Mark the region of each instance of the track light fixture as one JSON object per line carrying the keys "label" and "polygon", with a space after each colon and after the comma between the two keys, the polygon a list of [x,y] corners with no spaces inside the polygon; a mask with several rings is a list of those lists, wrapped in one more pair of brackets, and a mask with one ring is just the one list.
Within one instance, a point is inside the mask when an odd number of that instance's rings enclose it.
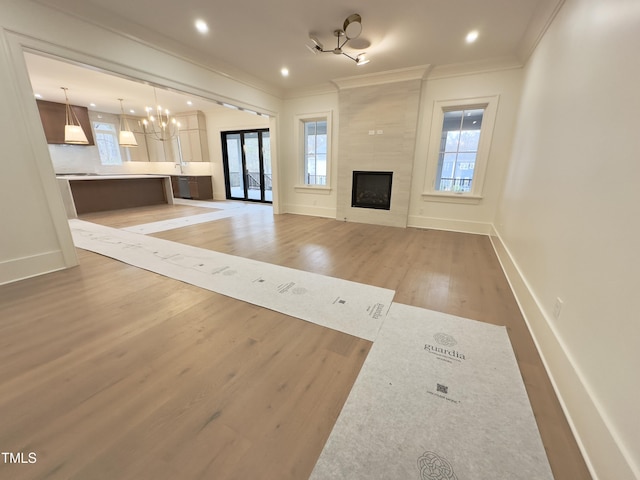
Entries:
{"label": "track light fixture", "polygon": [[366,58],[366,53],[361,53],[355,56],[353,56],[343,51],[343,47],[351,40],[358,38],[362,30],[361,17],[359,14],[352,14],[344,20],[342,29],[337,29],[333,31],[333,35],[337,38],[336,48],[325,50],[323,46],[318,39],[310,35],[311,44],[307,47],[314,53],[332,53],[338,55],[343,55],[356,62],[357,65],[364,65],[370,61]]}

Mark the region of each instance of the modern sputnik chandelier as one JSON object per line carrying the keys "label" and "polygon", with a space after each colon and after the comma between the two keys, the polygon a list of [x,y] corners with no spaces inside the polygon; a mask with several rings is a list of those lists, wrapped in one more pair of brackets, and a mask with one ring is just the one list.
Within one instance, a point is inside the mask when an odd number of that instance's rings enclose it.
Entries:
{"label": "modern sputnik chandelier", "polygon": [[357,65],[364,65],[370,61],[366,58],[366,53],[361,53],[355,56],[346,53],[343,49],[349,41],[359,37],[362,31],[361,16],[358,14],[352,14],[344,20],[342,29],[337,29],[332,32],[337,40],[335,49],[325,49],[324,47],[315,36],[310,35],[312,44],[307,47],[314,53],[332,53],[336,55],[343,55],[356,62]]}

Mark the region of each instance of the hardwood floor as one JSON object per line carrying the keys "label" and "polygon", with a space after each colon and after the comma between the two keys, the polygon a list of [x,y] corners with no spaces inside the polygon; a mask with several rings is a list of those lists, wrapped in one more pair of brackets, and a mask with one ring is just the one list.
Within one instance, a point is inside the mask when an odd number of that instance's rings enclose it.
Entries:
{"label": "hardwood floor", "polygon": [[[81,266],[0,287],[0,451],[37,453],[36,464],[0,464],[0,479],[307,479],[371,347],[369,342],[172,280],[89,252],[78,250]],[[507,327],[556,480],[590,478],[521,315],[487,237],[432,230],[404,229],[342,222],[323,218],[253,213],[159,233],[157,237],[263,261],[396,290],[396,301]],[[84,215],[81,219],[118,227],[211,211],[195,207],[170,205]]]}

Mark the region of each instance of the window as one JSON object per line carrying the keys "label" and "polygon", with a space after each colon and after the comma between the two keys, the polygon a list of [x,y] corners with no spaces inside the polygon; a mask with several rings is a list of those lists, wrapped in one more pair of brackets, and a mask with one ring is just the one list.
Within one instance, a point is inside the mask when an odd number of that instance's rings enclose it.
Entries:
{"label": "window", "polygon": [[330,186],[329,175],[330,170],[331,132],[330,112],[326,112],[319,114],[303,115],[297,117],[297,124],[299,129],[298,138],[298,151],[301,159],[300,178],[301,185],[310,187],[321,188]]}
{"label": "window", "polygon": [[310,120],[304,122],[304,127],[305,149],[304,153],[305,161],[305,185],[326,185],[327,169],[327,124],[326,120]]}
{"label": "window", "polygon": [[93,122],[95,137],[95,142],[98,148],[100,159],[102,165],[120,165],[122,162],[118,140],[118,134],[116,125],[104,122]]}
{"label": "window", "polygon": [[437,174],[434,189],[439,191],[456,192],[470,192],[473,180],[475,165],[479,144],[484,108],[467,110],[444,111]]}
{"label": "window", "polygon": [[497,106],[498,96],[458,101],[435,101],[432,122],[433,127],[429,146],[424,195],[430,195],[444,197],[460,196],[481,199]]}

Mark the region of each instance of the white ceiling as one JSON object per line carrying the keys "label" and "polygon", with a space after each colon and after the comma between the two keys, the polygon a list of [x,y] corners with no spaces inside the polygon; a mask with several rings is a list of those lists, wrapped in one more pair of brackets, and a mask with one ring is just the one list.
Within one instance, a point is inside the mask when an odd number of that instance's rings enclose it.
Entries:
{"label": "white ceiling", "polygon": [[43,100],[61,103],[65,103],[65,94],[61,87],[66,87],[70,104],[85,106],[94,111],[117,114],[121,113],[120,103],[118,99],[122,98],[125,113],[137,116],[145,116],[145,107],[154,107],[159,105],[175,113],[197,110],[206,111],[222,107],[212,101],[193,96],[189,96],[161,88],[155,88],[149,85],[93,69],[37,54],[25,53],[25,58],[34,94]]}
{"label": "white ceiling", "polygon": [[[321,2],[298,0],[183,0],[179,1],[157,0],[35,0],[40,3],[74,15],[187,58],[230,75],[285,95],[287,91],[322,85],[334,79],[424,65],[436,66],[494,61],[524,62],[563,0],[366,0],[325,0]],[[313,54],[307,47],[310,33],[314,35],[329,49],[335,46],[334,30],[342,27],[343,20],[353,12],[362,16],[362,34],[345,48],[351,55],[366,52],[371,62],[361,67],[344,56],[330,53]],[[43,71],[45,61],[28,61],[34,89],[53,88],[44,84],[58,81],[55,87],[68,86],[72,103],[80,104],[81,89],[104,86],[101,79],[71,87],[72,76],[66,81],[61,66],[55,69],[58,74],[52,75],[51,70]],[[193,28],[196,17],[205,20],[211,29],[205,36]],[[480,34],[474,44],[465,43],[465,35],[475,28]],[[131,93],[127,90],[118,96],[140,98],[141,92]],[[279,73],[284,66],[291,74],[285,78]],[[153,93],[145,86],[145,95],[152,98]],[[111,78],[103,80],[110,84],[118,81]]]}

